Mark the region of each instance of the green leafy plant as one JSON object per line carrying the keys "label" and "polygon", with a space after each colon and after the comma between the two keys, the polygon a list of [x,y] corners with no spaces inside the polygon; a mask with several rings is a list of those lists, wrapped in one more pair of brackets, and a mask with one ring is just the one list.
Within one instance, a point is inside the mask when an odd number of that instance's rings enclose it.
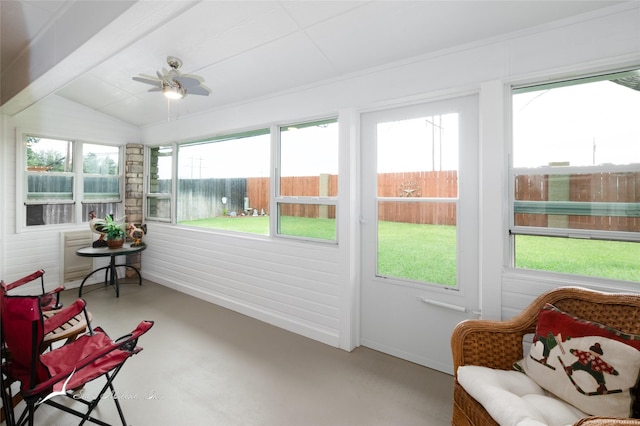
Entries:
{"label": "green leafy plant", "polygon": [[105,235],[107,240],[117,240],[125,238],[125,232],[123,224],[116,222],[110,215],[106,215],[105,218]]}

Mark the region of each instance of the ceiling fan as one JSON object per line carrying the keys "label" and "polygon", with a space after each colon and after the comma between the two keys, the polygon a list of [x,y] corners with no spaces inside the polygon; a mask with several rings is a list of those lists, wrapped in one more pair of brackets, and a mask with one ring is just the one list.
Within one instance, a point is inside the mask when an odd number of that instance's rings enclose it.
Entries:
{"label": "ceiling fan", "polygon": [[133,77],[133,80],[155,86],[148,91],[151,92],[162,92],[168,99],[182,99],[186,94],[208,96],[211,91],[207,87],[203,85],[203,78],[198,76],[181,74],[178,70],[182,65],[182,61],[176,57],[168,56],[167,60],[170,70],[163,68],[161,72],[157,70],[157,78],[155,77],[142,74],[138,77]]}

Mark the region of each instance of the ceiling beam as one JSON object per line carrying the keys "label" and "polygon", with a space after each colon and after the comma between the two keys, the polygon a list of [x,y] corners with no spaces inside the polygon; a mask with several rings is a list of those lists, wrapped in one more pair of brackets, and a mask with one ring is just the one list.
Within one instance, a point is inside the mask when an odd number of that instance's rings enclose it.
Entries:
{"label": "ceiling beam", "polygon": [[0,84],[0,113],[12,116],[35,104],[55,92],[136,41],[192,7],[200,1],[166,1],[161,2],[141,1],[109,1],[87,2],[79,1],[70,6],[45,33],[34,40],[18,59],[2,74]]}

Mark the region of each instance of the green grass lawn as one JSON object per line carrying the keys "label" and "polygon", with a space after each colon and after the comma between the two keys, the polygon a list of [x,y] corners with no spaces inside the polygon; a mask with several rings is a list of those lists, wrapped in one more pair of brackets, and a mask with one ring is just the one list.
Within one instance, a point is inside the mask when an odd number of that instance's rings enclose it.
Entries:
{"label": "green grass lawn", "polygon": [[536,269],[582,275],[640,282],[640,244],[628,242],[606,241],[578,239],[526,236],[516,236],[517,268]]}
{"label": "green grass lawn", "polygon": [[[640,282],[640,244],[635,243],[529,236],[516,236],[517,261],[516,266],[520,268],[549,271]],[[392,222],[379,222],[379,243],[378,274],[386,276],[392,276],[453,286],[456,281],[456,257],[455,226],[409,224]],[[264,235],[269,235],[269,217],[217,217],[201,220],[180,222],[183,225],[229,230]],[[284,217],[281,226],[282,232],[286,234],[328,240],[335,239],[335,220]]]}
{"label": "green grass lawn", "polygon": [[223,230],[228,230],[263,235],[269,235],[269,216],[256,216],[258,217],[248,216],[230,217],[226,217],[218,217],[180,222],[180,225],[191,226],[205,228],[211,228]]}
{"label": "green grass lawn", "polygon": [[383,221],[378,223],[378,274],[384,276],[391,276],[452,286],[456,285],[456,243],[455,226],[409,224]]}

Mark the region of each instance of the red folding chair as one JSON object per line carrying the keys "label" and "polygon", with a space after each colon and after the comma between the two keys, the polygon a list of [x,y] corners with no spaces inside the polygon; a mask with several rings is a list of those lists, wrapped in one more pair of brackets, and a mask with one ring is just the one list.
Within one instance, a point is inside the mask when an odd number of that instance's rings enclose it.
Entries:
{"label": "red folding chair", "polygon": [[3,285],[4,291],[9,291],[15,288],[23,285],[40,278],[41,288],[41,297],[42,311],[55,310],[62,308],[62,304],[60,302],[60,292],[65,289],[62,285],[50,291],[45,291],[44,282],[44,278],[43,278],[45,271],[41,269],[33,273],[13,282]]}
{"label": "red folding chair", "polygon": [[[130,333],[114,341],[99,327],[93,328],[88,324],[88,332],[72,342],[46,352],[41,352],[45,335],[68,319],[84,311],[86,316],[86,302],[80,298],[45,321],[40,304],[40,296],[10,296],[0,290],[0,335],[10,354],[3,364],[4,379],[10,382],[19,381],[21,395],[27,406],[16,421],[11,404],[5,404],[5,397],[11,399],[11,386],[2,386],[7,426],[33,424],[36,411],[40,404],[45,404],[82,418],[80,425],[88,421],[105,426],[109,426],[105,422],[91,416],[92,411],[104,397],[105,392],[109,391],[118,411],[123,426],[127,425],[113,385],[113,381],[128,358],[140,352],[142,348],[136,345],[138,338],[152,327],[153,321],[143,321]],[[85,395],[72,394],[77,389],[102,376],[106,377],[106,383],[92,400],[85,399]],[[67,397],[86,406],[87,412],[82,412],[57,402],[51,397],[54,392],[58,395]]]}
{"label": "red folding chair", "polygon": [[[9,291],[40,278],[41,289],[40,298],[42,311],[45,318],[45,322],[52,316],[56,315],[62,307],[60,300],[60,292],[65,288],[60,286],[53,290],[46,292],[44,288],[44,281],[43,276],[45,271],[41,269],[33,273],[10,283],[6,283],[0,279],[0,291],[5,295]],[[62,323],[59,327],[51,329],[51,327],[45,326],[45,329],[52,330],[45,335],[42,351],[52,348],[53,343],[64,340],[68,343],[76,339],[78,335],[85,332],[88,323],[92,318],[90,312],[86,312],[87,316],[82,313]],[[14,394],[11,399],[7,400],[6,386],[11,386],[12,382],[5,374],[1,378],[0,389],[3,389],[2,398],[3,408],[0,412],[0,422],[4,422],[6,415],[6,408],[10,403],[13,408],[22,400],[21,393]],[[0,348],[2,363],[6,359],[9,354],[3,342]]]}

